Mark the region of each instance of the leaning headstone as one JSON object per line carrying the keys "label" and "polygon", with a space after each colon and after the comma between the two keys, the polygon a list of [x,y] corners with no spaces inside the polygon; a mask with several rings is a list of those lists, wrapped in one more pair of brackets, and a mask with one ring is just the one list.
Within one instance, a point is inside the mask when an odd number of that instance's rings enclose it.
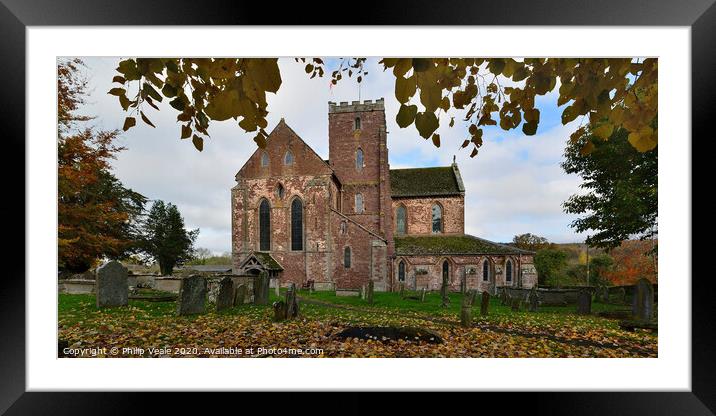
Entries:
{"label": "leaning headstone", "polygon": [[475,293],[472,289],[463,295],[460,314],[461,326],[466,327],[471,327],[472,323],[472,307],[475,297]]}
{"label": "leaning headstone", "polygon": [[421,290],[420,301],[423,302],[425,301],[426,292],[426,288],[423,287]]}
{"label": "leaning headstone", "polygon": [[367,285],[366,294],[366,300],[368,304],[373,304],[374,284],[373,280],[369,280]]}
{"label": "leaning headstone", "polygon": [[286,293],[286,318],[291,319],[297,317],[299,313],[299,309],[296,294],[296,287],[295,283],[291,283]]}
{"label": "leaning headstone", "polygon": [[247,291],[246,286],[245,284],[240,284],[235,290],[234,301],[234,305],[236,306],[240,306],[244,304],[245,302],[246,295]]}
{"label": "leaning headstone", "polygon": [[254,304],[259,305],[267,305],[269,298],[269,280],[268,273],[264,271],[254,278]]}
{"label": "leaning headstone", "polygon": [[287,315],[287,307],[286,303],[282,300],[278,300],[280,301],[276,301],[272,304],[274,312],[274,320],[277,321],[282,321],[286,319]]}
{"label": "leaning headstone", "polygon": [[640,278],[635,286],[635,291],[632,303],[632,314],[636,320],[643,321],[649,321],[653,318],[654,300],[654,293],[653,286],[650,281],[644,278]]}
{"label": "leaning headstone", "polygon": [[481,297],[481,301],[480,310],[481,316],[487,316],[488,314],[489,305],[490,299],[490,293],[487,291],[483,291]]}
{"label": "leaning headstone", "polygon": [[207,292],[207,283],[206,279],[199,275],[192,275],[182,280],[177,303],[177,315],[184,315],[205,313],[205,304]]}
{"label": "leaning headstone", "polygon": [[218,293],[216,299],[216,312],[231,308],[234,302],[234,284],[232,279],[227,276],[219,281],[219,288]]}
{"label": "leaning headstone", "polygon": [[583,289],[578,292],[577,299],[577,314],[586,315],[591,313],[591,302],[592,298],[591,294],[589,290]]}
{"label": "leaning headstone", "polygon": [[116,261],[110,261],[97,269],[96,286],[96,307],[101,308],[119,306],[128,306],[128,274],[127,269],[120,263]]}
{"label": "leaning headstone", "polygon": [[537,312],[538,306],[538,302],[539,300],[537,292],[535,288],[534,288],[529,292],[528,299],[528,308],[529,312]]}

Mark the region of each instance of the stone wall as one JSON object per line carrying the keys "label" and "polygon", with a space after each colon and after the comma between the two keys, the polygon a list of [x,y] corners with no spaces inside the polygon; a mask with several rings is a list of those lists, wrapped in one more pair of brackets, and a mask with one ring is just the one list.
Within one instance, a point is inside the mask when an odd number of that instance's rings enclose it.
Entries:
{"label": "stone wall", "polygon": [[402,204],[406,209],[406,231],[408,235],[432,234],[432,207],[437,203],[442,207],[443,223],[443,234],[464,234],[464,196],[451,196],[449,197],[407,198],[397,198],[392,200],[392,207],[394,227],[397,227],[395,213],[398,207]]}

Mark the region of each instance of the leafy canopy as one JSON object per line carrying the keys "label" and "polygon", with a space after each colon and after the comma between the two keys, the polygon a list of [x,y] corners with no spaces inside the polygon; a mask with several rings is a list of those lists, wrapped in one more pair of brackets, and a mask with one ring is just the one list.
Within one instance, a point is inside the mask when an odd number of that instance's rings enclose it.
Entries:
{"label": "leafy canopy", "polygon": [[141,248],[144,254],[155,260],[159,264],[162,275],[170,275],[176,265],[189,261],[194,257],[194,249],[193,245],[199,233],[199,229],[187,231],[184,225],[184,221],[175,205],[157,199],[153,204],[141,228],[142,243]]}
{"label": "leafy canopy", "polygon": [[[454,127],[456,117],[464,118],[468,126],[462,148],[472,146],[471,158],[476,156],[483,143],[483,126],[499,125],[504,131],[520,127],[525,135],[536,135],[541,113],[535,106],[535,97],[546,94],[558,88],[558,106],[566,105],[560,118],[564,125],[580,118],[591,123],[593,135],[605,141],[617,129],[626,130],[630,144],[640,152],[655,149],[659,132],[651,123],[657,112],[657,94],[658,60],[654,58],[638,59],[622,58],[383,58],[379,63],[395,77],[395,98],[401,105],[396,117],[397,124],[403,129],[413,125],[420,136],[440,147],[440,115],[444,112],[450,116],[449,126]],[[114,81],[119,85],[108,92],[118,97],[120,107],[129,114],[124,123],[124,131],[135,126],[137,117],[155,127],[145,113],[146,104],[159,111],[157,104],[167,98],[171,107],[178,111],[177,120],[182,123],[179,136],[183,139],[191,138],[195,147],[201,152],[211,121],[234,119],[245,132],[256,132],[254,140],[260,148],[265,146],[268,109],[266,93],[278,93],[282,81],[277,58],[137,58],[120,61]],[[332,85],[337,84],[346,75],[360,83],[367,74],[363,66],[367,58],[342,58],[337,69],[330,72],[321,58],[294,58],[311,78],[330,75]],[[586,130],[580,126],[572,137],[580,137]],[[594,145],[585,143],[582,151],[588,153]],[[134,81],[136,86],[131,94],[127,91]]]}

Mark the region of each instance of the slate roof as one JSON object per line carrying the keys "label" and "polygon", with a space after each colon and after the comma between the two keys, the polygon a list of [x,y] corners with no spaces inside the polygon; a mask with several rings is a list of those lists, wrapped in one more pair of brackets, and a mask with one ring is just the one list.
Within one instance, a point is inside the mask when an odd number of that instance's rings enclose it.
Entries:
{"label": "slate roof", "polygon": [[185,265],[178,269],[187,270],[193,270],[201,272],[205,272],[226,273],[231,272],[233,266],[229,265]]}
{"label": "slate roof", "polygon": [[463,195],[465,190],[459,170],[456,164],[444,167],[415,168],[403,169],[390,169],[391,193],[391,197],[395,198],[400,197],[446,196]]}
{"label": "slate roof", "polygon": [[394,237],[396,251],[396,255],[400,256],[405,255],[441,255],[492,254],[534,254],[533,252],[485,240],[468,234],[455,236],[446,235],[416,236]]}
{"label": "slate roof", "polygon": [[283,271],[284,269],[269,253],[256,251],[252,253],[262,264],[267,270]]}

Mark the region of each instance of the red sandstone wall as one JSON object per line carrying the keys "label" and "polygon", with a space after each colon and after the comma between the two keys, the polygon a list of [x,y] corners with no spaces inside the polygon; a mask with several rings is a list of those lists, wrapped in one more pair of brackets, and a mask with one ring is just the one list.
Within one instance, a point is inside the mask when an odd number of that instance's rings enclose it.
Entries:
{"label": "red sandstone wall", "polygon": [[455,196],[453,197],[421,198],[398,198],[392,200],[393,224],[393,230],[397,229],[396,218],[395,213],[399,205],[405,205],[407,212],[407,235],[432,234],[432,206],[436,203],[440,204],[443,209],[443,232],[446,234],[464,234],[464,196]]}

